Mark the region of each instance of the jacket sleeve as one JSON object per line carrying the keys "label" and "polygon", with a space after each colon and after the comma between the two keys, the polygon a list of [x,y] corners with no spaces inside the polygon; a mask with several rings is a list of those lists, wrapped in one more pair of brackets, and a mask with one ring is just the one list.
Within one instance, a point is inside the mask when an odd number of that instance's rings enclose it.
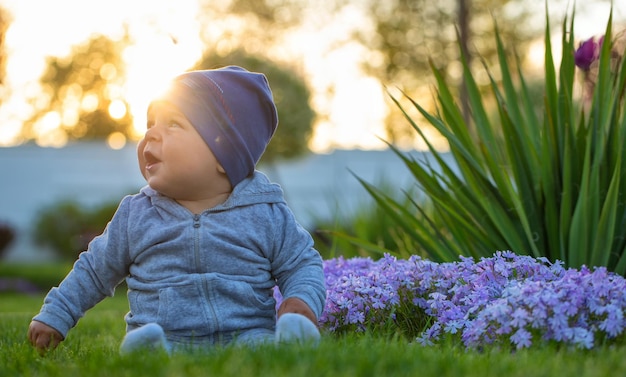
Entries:
{"label": "jacket sleeve", "polygon": [[108,296],[112,296],[116,288],[128,274],[129,258],[127,235],[128,211],[129,207],[127,197],[119,206],[114,216],[105,229],[103,233],[92,240],[89,245],[87,251],[82,252],[71,270],[58,287],[52,288],[44,299],[44,303],[39,313],[32,319],[46,324],[58,331],[65,337],[69,331],[87,311]]}
{"label": "jacket sleeve", "polygon": [[310,234],[296,221],[292,212],[285,204],[278,204],[275,209],[280,212],[276,218],[274,232],[274,256],[272,260],[272,269],[283,298],[297,297],[302,300],[309,306],[318,319],[325,307],[326,291],[322,259],[318,252],[314,248],[313,240]]}

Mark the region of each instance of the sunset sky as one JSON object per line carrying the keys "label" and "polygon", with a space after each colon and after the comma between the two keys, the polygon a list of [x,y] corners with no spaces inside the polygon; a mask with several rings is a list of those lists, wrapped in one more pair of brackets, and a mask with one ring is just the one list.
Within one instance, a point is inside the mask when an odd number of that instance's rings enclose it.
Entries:
{"label": "sunset sky", "polygon": [[[147,101],[173,76],[191,67],[200,56],[203,48],[195,19],[198,8],[195,0],[153,0],[149,1],[127,0],[0,0],[0,5],[12,14],[13,19],[6,37],[6,47],[9,54],[7,69],[7,83],[14,92],[10,100],[0,107],[0,145],[9,145],[20,126],[20,120],[29,114],[23,99],[33,90],[44,68],[45,56],[66,56],[72,45],[84,42],[92,32],[119,37],[124,23],[131,25],[130,33],[138,43],[124,55],[129,79],[124,93],[140,131]],[[320,17],[303,20],[300,30],[292,34],[285,48],[303,57],[304,69],[312,86],[314,106],[323,108],[331,114],[329,120],[316,125],[312,146],[317,152],[335,148],[382,148],[378,137],[383,136],[382,121],[385,115],[384,93],[380,83],[364,74],[357,66],[364,58],[363,47],[350,43],[329,55],[328,47],[339,36],[345,35],[364,22],[357,8],[353,7],[333,17],[333,24],[320,24]],[[577,15],[576,29],[581,38],[603,33],[609,12],[609,2],[603,1],[584,15]],[[626,2],[617,1],[614,14],[617,21],[626,17]],[[331,100],[319,92],[332,81],[336,86],[336,94]],[[539,11],[544,12],[543,1],[537,1]],[[172,37],[176,38],[177,44],[172,43]]]}

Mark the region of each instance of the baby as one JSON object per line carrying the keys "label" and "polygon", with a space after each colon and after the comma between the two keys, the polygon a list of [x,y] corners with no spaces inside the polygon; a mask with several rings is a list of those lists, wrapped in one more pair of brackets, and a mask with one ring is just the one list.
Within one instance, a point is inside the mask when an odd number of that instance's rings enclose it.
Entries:
{"label": "baby", "polygon": [[[115,214],[102,234],[92,240],[60,285],[50,290],[39,313],[33,318],[28,331],[28,339],[40,352],[55,348],[88,310],[106,297],[125,279],[130,310],[125,317],[127,332],[119,350],[124,353],[147,348],[160,348],[170,352],[219,344],[257,344],[269,341],[318,341],[317,321],[323,309],[326,295],[321,257],[314,247],[310,234],[298,224],[286,203],[281,188],[256,169],[256,164],[276,130],[278,119],[270,87],[264,75],[233,66],[218,69],[187,72],[174,79],[168,92],[148,105],[147,131],[137,147],[139,167],[148,184],[139,193],[123,198]],[[284,299],[277,313],[273,290],[278,285]]]}

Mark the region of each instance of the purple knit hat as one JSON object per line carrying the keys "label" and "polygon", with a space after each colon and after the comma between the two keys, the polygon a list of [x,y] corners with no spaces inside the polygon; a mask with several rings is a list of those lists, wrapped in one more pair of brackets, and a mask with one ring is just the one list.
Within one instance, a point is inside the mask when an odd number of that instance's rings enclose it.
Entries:
{"label": "purple knit hat", "polygon": [[271,90],[264,74],[251,72],[236,66],[228,66],[219,69],[190,71],[180,75],[174,79],[171,88],[161,99],[173,104],[184,114],[200,134],[224,169],[233,187],[246,177],[252,174],[259,159],[264,152],[278,125],[278,117]]}

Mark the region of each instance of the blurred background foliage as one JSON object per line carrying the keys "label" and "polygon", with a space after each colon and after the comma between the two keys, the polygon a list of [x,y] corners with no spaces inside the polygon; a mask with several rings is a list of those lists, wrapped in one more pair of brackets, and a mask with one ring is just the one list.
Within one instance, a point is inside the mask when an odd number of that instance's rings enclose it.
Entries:
{"label": "blurred background foliage", "polygon": [[38,245],[49,248],[62,260],[67,262],[76,260],[80,252],[85,251],[90,241],[96,236],[101,234],[117,209],[118,202],[111,202],[93,207],[86,207],[70,199],[42,208],[37,218],[34,228],[34,240]]}
{"label": "blurred background foliage", "polygon": [[5,252],[14,240],[15,238],[15,230],[13,226],[9,223],[4,221],[0,221],[0,260],[1,260]]}
{"label": "blurred background foliage", "polygon": [[[462,73],[457,42],[467,54],[472,71],[483,64],[491,65],[497,60],[493,44],[493,19],[498,19],[501,36],[522,54],[541,33],[540,23],[536,18],[538,3],[524,0],[446,0],[435,2],[420,0],[391,0],[383,2],[371,0],[333,0],[317,4],[302,0],[233,0],[220,2],[198,0],[201,10],[198,15],[204,48],[202,61],[190,65],[189,69],[236,63],[254,69],[266,69],[271,74],[285,131],[281,136],[285,140],[268,154],[268,159],[299,156],[306,149],[315,122],[328,118],[327,110],[312,107],[310,101],[310,83],[302,68],[302,56],[294,56],[280,49],[285,37],[295,32],[304,20],[314,19],[316,24],[332,23],[341,12],[354,13],[363,21],[349,34],[337,36],[337,42],[322,53],[328,54],[352,44],[368,52],[360,67],[386,87],[400,89],[410,95],[428,95],[431,80],[428,65],[431,60],[455,84],[460,84]],[[60,122],[63,126],[59,131],[67,141],[108,138],[115,134],[136,141],[140,136],[133,129],[128,104],[119,94],[119,87],[126,78],[122,55],[133,42],[127,32],[116,39],[100,35],[90,35],[66,56],[50,56],[40,81],[42,90],[30,99],[35,110],[32,117],[24,124],[21,137],[23,141],[35,140],[37,130],[46,127],[47,122]],[[385,140],[410,145],[415,136],[396,111],[388,111]],[[1,26],[6,30],[11,20],[6,11],[0,14]],[[0,72],[7,53],[0,45]],[[329,98],[335,94],[333,83],[329,83],[326,92]],[[550,5],[556,8],[567,2],[555,0]],[[488,85],[487,76],[478,76],[482,85]],[[474,62],[470,57],[479,53],[482,60]],[[587,4],[580,4],[582,12]]]}

